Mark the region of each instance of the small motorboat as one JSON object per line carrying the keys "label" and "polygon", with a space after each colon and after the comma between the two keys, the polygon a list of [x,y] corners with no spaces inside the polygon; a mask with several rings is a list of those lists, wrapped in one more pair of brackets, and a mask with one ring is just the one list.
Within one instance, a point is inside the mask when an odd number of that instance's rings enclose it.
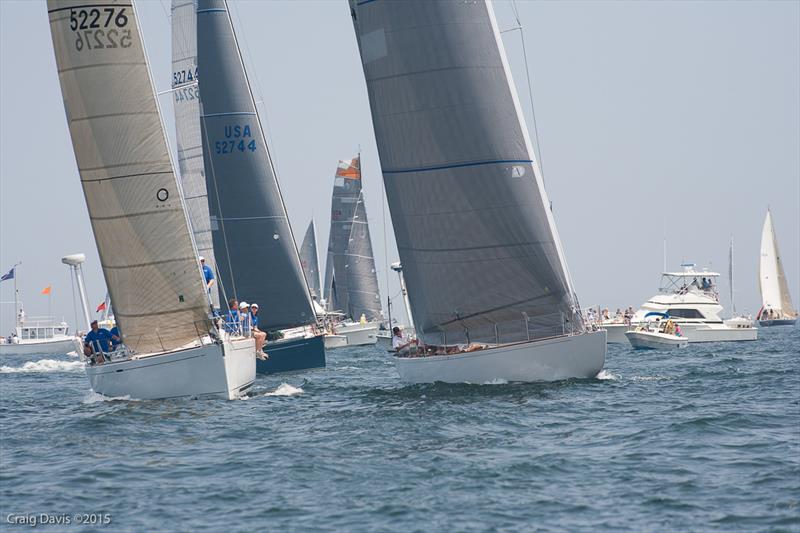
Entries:
{"label": "small motorboat", "polygon": [[[670,320],[670,314],[655,312],[651,312],[645,315],[645,319],[657,316],[656,321],[643,324],[633,330],[625,332],[626,337],[634,349],[657,349],[682,348],[687,346],[689,342],[688,338],[680,334],[679,326]],[[659,322],[663,318],[665,322]]]}

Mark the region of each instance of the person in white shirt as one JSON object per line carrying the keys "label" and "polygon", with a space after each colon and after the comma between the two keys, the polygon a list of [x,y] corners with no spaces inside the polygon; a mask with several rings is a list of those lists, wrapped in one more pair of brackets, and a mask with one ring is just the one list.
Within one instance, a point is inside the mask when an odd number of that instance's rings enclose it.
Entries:
{"label": "person in white shirt", "polygon": [[396,351],[400,350],[409,344],[409,341],[404,337],[400,328],[395,326],[392,331],[393,331],[392,342],[392,348]]}

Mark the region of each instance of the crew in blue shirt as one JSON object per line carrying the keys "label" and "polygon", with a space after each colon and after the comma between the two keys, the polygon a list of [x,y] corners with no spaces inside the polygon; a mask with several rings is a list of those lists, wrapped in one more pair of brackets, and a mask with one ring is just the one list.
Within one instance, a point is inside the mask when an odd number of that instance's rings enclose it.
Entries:
{"label": "crew in blue shirt", "polygon": [[205,264],[205,259],[202,255],[199,258],[202,268],[206,284],[207,284],[207,289],[210,293],[211,287],[215,284],[215,279],[213,271],[209,266]]}
{"label": "crew in blue shirt", "polygon": [[121,336],[117,326],[115,326],[110,330],[111,340],[111,347],[114,351],[122,342]]}
{"label": "crew in blue shirt", "polygon": [[104,360],[102,353],[111,351],[112,334],[105,327],[100,329],[96,320],[91,323],[91,331],[87,333],[84,339],[84,354],[87,356],[96,356],[92,358],[94,362],[103,362]]}
{"label": "crew in blue shirt", "polygon": [[227,314],[225,322],[225,329],[230,333],[240,333],[241,331],[240,325],[241,320],[239,312],[239,305],[237,300],[234,298],[229,301],[229,311]]}

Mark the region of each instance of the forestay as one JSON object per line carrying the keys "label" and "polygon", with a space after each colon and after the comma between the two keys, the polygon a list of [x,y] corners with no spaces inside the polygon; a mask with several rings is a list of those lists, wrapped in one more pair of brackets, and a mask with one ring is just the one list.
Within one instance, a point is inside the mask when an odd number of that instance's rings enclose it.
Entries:
{"label": "forestay", "polygon": [[[172,28],[172,82],[173,104],[176,127],[177,153],[182,187],[192,229],[199,254],[205,258],[206,265],[217,271],[213,248],[203,162],[200,125],[199,92],[197,80],[197,69],[196,0],[173,0],[171,12]],[[219,296],[218,285],[212,285],[211,295],[215,306],[219,306]]]}
{"label": "forestay", "polygon": [[774,230],[771,213],[768,209],[762,230],[760,262],[759,274],[760,278],[760,288],[763,307],[782,311],[785,316],[795,316],[795,311],[792,304],[787,282]]}
{"label": "forestay", "polygon": [[219,279],[227,296],[258,303],[261,307],[260,328],[277,329],[309,324],[316,320],[308,289],[275,173],[257,113],[226,3],[221,0],[199,0],[197,10],[198,72],[215,73],[199,80],[201,95],[201,130],[212,234]]}
{"label": "forestay", "polygon": [[527,340],[528,330],[556,332],[583,329],[547,198],[529,140],[491,6],[482,1],[457,2],[349,0],[368,89],[374,127],[395,234],[417,328],[428,342],[476,340]]}
{"label": "forestay", "polygon": [[313,299],[320,299],[320,279],[315,227],[313,219],[309,224],[300,248],[300,257],[305,276]]}
{"label": "forestay", "polygon": [[140,353],[168,350],[187,344],[208,331],[208,301],[180,192],[169,154],[134,9],[130,2],[64,1],[49,0],[47,4],[56,59],[66,114],[87,206],[106,282],[114,307],[115,317],[126,344]]}

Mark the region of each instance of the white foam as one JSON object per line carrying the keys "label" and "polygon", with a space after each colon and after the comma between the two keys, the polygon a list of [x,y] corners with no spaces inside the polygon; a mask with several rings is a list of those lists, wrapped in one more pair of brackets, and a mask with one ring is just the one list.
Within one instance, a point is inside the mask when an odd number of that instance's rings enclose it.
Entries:
{"label": "white foam", "polygon": [[120,397],[108,397],[90,390],[84,398],[82,403],[87,404],[92,404],[101,402],[118,401],[137,401],[135,400],[131,400],[130,396],[128,395]]}
{"label": "white foam", "polygon": [[0,366],[0,373],[38,373],[61,372],[74,372],[81,371],[85,364],[81,361],[70,361],[46,359],[36,361],[31,361],[24,363],[21,367],[5,366]]}
{"label": "white foam", "polygon": [[285,383],[281,383],[275,390],[271,392],[265,393],[265,396],[292,396],[301,394],[304,392],[302,388],[293,386],[289,384]]}
{"label": "white foam", "polygon": [[619,376],[615,375],[607,370],[603,369],[596,375],[596,379],[603,380],[618,380]]}
{"label": "white foam", "polygon": [[501,378],[494,378],[493,380],[487,381],[482,384],[486,385],[504,385],[508,384],[508,380]]}

